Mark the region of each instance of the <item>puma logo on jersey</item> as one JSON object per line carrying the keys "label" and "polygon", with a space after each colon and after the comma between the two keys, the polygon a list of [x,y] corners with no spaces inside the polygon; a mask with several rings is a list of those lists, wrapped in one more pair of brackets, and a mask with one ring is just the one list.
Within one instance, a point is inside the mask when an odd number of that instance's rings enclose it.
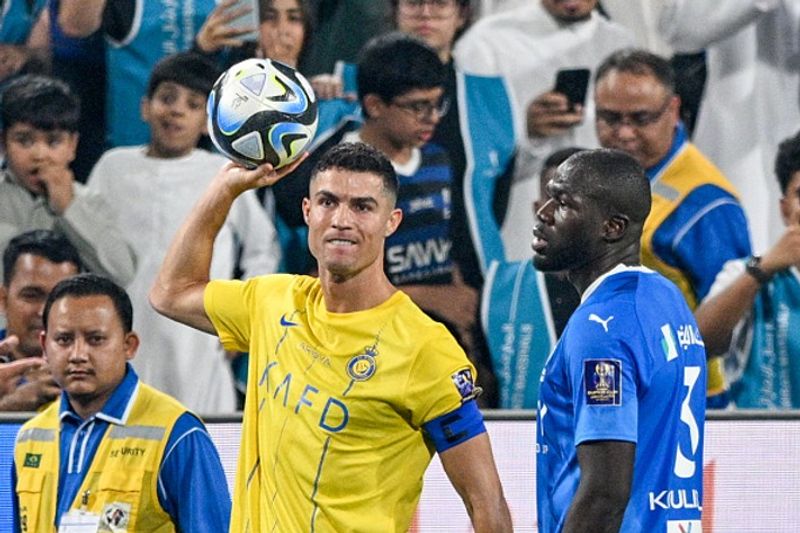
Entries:
{"label": "puma logo on jersey", "polygon": [[614,317],[613,315],[604,320],[597,315],[593,313],[589,315],[588,320],[599,323],[603,326],[605,332],[608,332],[608,324]]}

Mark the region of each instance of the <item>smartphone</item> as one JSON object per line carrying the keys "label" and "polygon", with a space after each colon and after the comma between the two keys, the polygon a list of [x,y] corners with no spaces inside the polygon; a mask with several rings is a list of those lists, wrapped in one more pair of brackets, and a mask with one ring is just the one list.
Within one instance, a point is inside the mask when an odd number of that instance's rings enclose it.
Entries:
{"label": "smartphone", "polygon": [[556,81],[554,91],[561,93],[567,96],[569,103],[570,111],[573,111],[576,105],[584,105],[587,94],[590,75],[590,70],[586,68],[580,68],[576,69],[562,69],[557,72]]}
{"label": "smartphone", "polygon": [[259,13],[259,0],[238,0],[225,11],[232,12],[244,8],[249,8],[250,11],[235,19],[229,22],[228,26],[236,29],[253,28],[253,31],[237,37],[245,41],[258,41]]}

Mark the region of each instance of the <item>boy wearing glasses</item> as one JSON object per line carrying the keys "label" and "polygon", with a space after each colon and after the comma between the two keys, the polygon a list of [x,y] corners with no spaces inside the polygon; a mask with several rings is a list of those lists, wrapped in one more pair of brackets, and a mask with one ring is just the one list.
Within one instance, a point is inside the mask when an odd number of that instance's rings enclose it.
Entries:
{"label": "boy wearing glasses", "polygon": [[[417,38],[401,33],[392,33],[370,41],[363,51],[358,63],[357,78],[360,115],[355,113],[334,124],[327,122],[328,112],[347,103],[343,101],[321,101],[318,143],[310,157],[293,175],[292,180],[283,180],[274,186],[279,208],[297,209],[303,188],[308,189],[307,175],[317,158],[331,146],[340,142],[364,142],[382,151],[389,158],[399,177],[400,187],[397,203],[404,213],[402,226],[386,240],[385,270],[391,282],[409,295],[416,304],[432,317],[446,324],[469,354],[472,347],[471,331],[477,315],[478,291],[465,283],[452,253],[451,221],[453,174],[447,152],[439,145],[429,142],[440,119],[448,110],[448,102],[443,96],[446,70],[435,51]],[[287,215],[281,214],[290,225],[302,225],[299,213]],[[478,375],[491,375],[484,368]]]}
{"label": "boy wearing glasses", "polygon": [[[602,147],[620,149],[635,158],[645,169],[651,184],[653,207],[643,229],[641,263],[662,273],[678,285],[692,310],[707,295],[717,274],[727,261],[748,256],[751,252],[747,221],[735,189],[714,165],[690,142],[679,116],[680,100],[674,91],[674,75],[667,60],[643,50],[627,49],[612,53],[598,68],[595,81],[596,131]],[[721,359],[710,359],[708,385],[709,407],[724,407],[729,400],[722,370]]]}

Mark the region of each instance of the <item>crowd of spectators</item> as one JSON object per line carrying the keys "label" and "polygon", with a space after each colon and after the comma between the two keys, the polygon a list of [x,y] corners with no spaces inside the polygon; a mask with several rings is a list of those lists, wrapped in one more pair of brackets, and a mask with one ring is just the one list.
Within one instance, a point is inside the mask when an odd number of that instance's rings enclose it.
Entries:
{"label": "crowd of spectators", "polygon": [[[542,365],[579,298],[558,275],[538,273],[531,264],[531,232],[550,172],[578,148],[616,148],[636,158],[650,180],[654,204],[642,240],[642,263],[672,279],[696,313],[700,330],[685,333],[705,340],[709,358],[709,407],[800,408],[800,329],[792,326],[800,314],[800,193],[800,70],[800,4],[789,0],[564,1],[560,0],[397,0],[346,3],[320,0],[255,0],[255,14],[235,0],[176,0],[167,4],[153,0],[1,0],[0,9],[0,105],[2,160],[0,175],[0,251],[5,251],[0,292],[0,337],[14,340],[2,349],[0,410],[33,410],[55,397],[58,391],[42,362],[20,370],[10,360],[40,357],[41,308],[50,289],[63,278],[86,269],[111,278],[130,293],[141,339],[140,355],[132,364],[143,379],[201,414],[235,411],[234,373],[246,370],[246,354],[224,352],[217,339],[157,316],[146,298],[173,234],[225,158],[215,153],[206,134],[205,100],[218,73],[243,57],[270,57],[306,73],[320,99],[320,122],[328,143],[358,139],[387,153],[400,177],[404,225],[387,243],[387,273],[422,308],[450,327],[478,369],[486,407],[533,408]],[[212,276],[220,278],[248,277],[268,272],[311,273],[300,202],[307,189],[311,160],[278,186],[238,198],[216,243]],[[555,87],[559,71],[577,69],[590,71],[584,102],[573,102]],[[699,86],[696,128],[692,129],[681,83]],[[409,248],[429,250],[427,263],[412,261]],[[696,60],[708,71],[704,87],[694,77]],[[692,54],[691,70],[674,58],[671,54]]]}

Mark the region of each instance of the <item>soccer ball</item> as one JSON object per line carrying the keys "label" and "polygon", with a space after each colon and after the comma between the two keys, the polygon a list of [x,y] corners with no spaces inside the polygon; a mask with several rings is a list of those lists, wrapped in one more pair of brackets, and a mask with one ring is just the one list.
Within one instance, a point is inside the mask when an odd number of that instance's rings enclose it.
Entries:
{"label": "soccer ball", "polygon": [[287,165],[298,158],[313,138],[317,127],[317,101],[309,82],[296,70],[282,63],[266,59],[247,59],[230,67],[216,81],[210,93],[207,105],[209,134],[216,147],[232,160],[251,169],[266,162],[277,168]]}

